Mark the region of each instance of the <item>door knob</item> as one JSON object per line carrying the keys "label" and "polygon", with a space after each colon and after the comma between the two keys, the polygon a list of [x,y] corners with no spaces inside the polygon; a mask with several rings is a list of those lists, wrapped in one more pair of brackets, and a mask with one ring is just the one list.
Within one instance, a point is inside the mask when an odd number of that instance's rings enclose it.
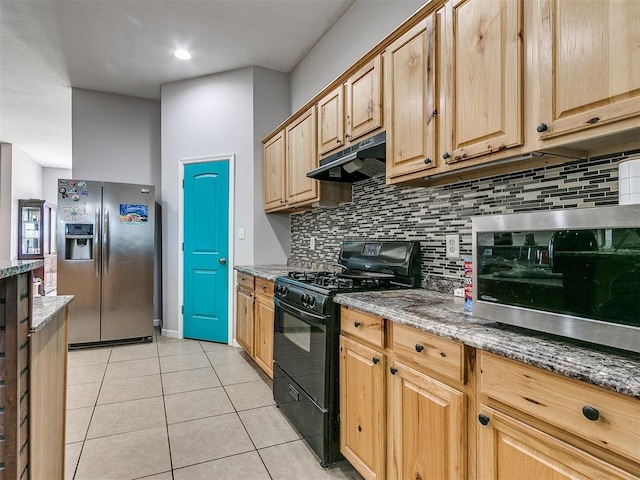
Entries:
{"label": "door knob", "polygon": [[221,258],[220,257],[219,262],[221,265],[225,265],[226,263],[226,258]]}

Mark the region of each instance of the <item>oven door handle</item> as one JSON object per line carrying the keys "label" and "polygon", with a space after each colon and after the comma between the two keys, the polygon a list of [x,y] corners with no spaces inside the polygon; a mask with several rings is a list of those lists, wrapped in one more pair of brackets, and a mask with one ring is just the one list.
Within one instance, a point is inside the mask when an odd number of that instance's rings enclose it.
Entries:
{"label": "oven door handle", "polygon": [[287,304],[283,302],[277,298],[274,298],[274,302],[276,309],[279,308],[293,315],[300,320],[309,325],[317,327],[324,330],[326,329],[326,319],[330,318],[330,316],[313,315],[298,308],[294,306]]}

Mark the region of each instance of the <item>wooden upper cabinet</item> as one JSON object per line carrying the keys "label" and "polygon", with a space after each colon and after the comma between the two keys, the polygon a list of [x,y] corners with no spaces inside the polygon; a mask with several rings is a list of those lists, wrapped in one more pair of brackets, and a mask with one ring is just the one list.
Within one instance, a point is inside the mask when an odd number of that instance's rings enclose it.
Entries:
{"label": "wooden upper cabinet", "polygon": [[264,145],[264,205],[265,211],[275,211],[286,207],[285,176],[285,135],[283,129]]}
{"label": "wooden upper cabinet", "polygon": [[317,106],[318,110],[318,149],[320,156],[337,149],[344,147],[344,104],[343,93],[344,87],[340,85],[318,102]]}
{"label": "wooden upper cabinet", "polygon": [[522,37],[523,9],[522,0],[497,1],[493,0],[453,0],[445,5],[444,43],[451,63],[440,70],[441,81],[444,91],[445,140],[440,147],[442,157],[448,164],[519,146],[523,143],[523,44]]}
{"label": "wooden upper cabinet", "polygon": [[382,70],[381,57],[379,54],[350,77],[346,84],[346,132],[345,137],[348,142],[353,142],[369,132],[382,128],[383,124],[382,105]]}
{"label": "wooden upper cabinet", "polygon": [[640,116],[640,2],[636,0],[604,1],[560,0],[542,0],[540,4],[540,90],[541,112],[537,128],[541,139],[549,139],[562,135],[588,129],[594,129],[601,125]]}
{"label": "wooden upper cabinet", "polygon": [[424,176],[424,171],[434,167],[437,163],[436,152],[436,133],[437,109],[435,103],[435,71],[437,61],[434,45],[434,14],[418,24],[389,46],[384,53],[384,69],[385,73],[384,100],[386,126],[387,158],[387,183],[396,183],[397,179],[418,178]]}
{"label": "wooden upper cabinet", "polygon": [[317,167],[318,163],[316,133],[316,108],[312,107],[292,124],[286,127],[286,166],[287,178],[286,189],[289,206],[305,202],[309,202],[318,198],[318,181],[306,177],[307,173]]}

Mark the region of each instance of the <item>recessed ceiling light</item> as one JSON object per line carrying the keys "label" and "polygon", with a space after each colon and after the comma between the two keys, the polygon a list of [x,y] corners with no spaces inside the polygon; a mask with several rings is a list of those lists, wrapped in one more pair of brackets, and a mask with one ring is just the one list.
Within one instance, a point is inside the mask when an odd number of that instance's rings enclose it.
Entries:
{"label": "recessed ceiling light", "polygon": [[174,53],[175,56],[180,59],[187,60],[191,58],[191,54],[187,51],[183,49],[176,49]]}

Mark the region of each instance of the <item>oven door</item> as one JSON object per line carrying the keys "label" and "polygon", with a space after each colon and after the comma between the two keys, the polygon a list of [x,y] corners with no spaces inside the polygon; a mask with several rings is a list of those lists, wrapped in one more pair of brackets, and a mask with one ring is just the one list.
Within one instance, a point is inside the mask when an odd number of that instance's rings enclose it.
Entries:
{"label": "oven door", "polygon": [[306,394],[322,407],[326,407],[325,389],[326,377],[325,379],[327,352],[327,320],[331,317],[306,312],[277,298],[274,299],[275,307],[274,332],[274,360],[281,369],[304,390]]}

